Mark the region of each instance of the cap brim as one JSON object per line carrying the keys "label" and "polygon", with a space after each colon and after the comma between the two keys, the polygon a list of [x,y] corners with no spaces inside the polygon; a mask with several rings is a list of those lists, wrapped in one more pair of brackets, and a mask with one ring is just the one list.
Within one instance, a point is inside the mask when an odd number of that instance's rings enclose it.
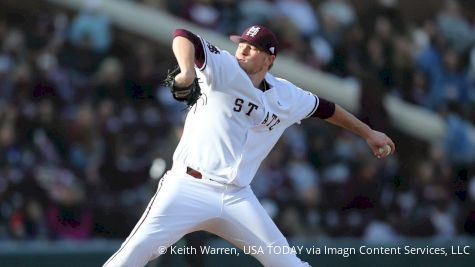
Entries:
{"label": "cap brim", "polygon": [[229,39],[233,42],[237,44],[239,44],[240,43],[242,39],[241,36],[237,35],[233,35],[229,36]]}

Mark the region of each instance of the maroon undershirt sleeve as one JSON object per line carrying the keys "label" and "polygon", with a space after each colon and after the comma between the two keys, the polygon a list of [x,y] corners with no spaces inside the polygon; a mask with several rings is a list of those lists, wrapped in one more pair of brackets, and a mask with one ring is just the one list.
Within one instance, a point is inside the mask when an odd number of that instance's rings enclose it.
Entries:
{"label": "maroon undershirt sleeve", "polygon": [[335,109],[335,103],[332,102],[320,97],[319,100],[319,104],[316,110],[311,116],[313,117],[317,117],[321,119],[325,119],[329,118],[334,115]]}
{"label": "maroon undershirt sleeve", "polygon": [[205,54],[204,50],[203,45],[200,38],[196,35],[189,31],[184,29],[176,29],[173,34],[173,38],[180,36],[185,38],[189,40],[194,46],[195,50],[195,64],[197,67],[201,69],[205,63]]}

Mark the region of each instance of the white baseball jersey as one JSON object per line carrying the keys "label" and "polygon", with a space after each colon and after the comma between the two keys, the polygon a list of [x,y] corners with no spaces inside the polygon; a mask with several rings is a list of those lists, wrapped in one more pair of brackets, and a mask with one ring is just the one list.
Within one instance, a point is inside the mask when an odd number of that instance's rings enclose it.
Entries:
{"label": "white baseball jersey", "polygon": [[254,87],[248,75],[242,70],[234,56],[226,51],[217,48],[201,38],[205,56],[205,61],[202,67],[196,69],[203,95],[188,113],[185,124],[183,135],[173,157],[174,165],[188,166],[199,171],[213,180],[228,184],[243,186],[250,184],[260,164],[270,151],[287,127],[313,114],[318,106],[319,100],[317,96],[301,89],[284,79],[278,78],[268,73],[264,78],[271,87],[264,92]]}

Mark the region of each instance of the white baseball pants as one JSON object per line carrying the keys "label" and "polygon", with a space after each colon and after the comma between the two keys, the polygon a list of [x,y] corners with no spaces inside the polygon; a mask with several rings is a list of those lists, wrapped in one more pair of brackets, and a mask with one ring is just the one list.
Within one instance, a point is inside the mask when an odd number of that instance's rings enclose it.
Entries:
{"label": "white baseball pants", "polygon": [[[240,249],[251,246],[265,248],[269,246],[276,247],[283,247],[288,246],[288,242],[273,222],[257,199],[249,186],[242,188],[231,185],[227,185],[206,179],[197,179],[185,173],[172,170],[165,175],[160,182],[156,193],[153,197],[141,218],[119,249],[103,266],[112,267],[122,266],[127,267],[143,266],[163,253],[164,248],[172,245],[187,233],[203,230],[217,235],[227,240]],[[302,262],[295,254],[273,254],[265,252],[252,255],[265,266],[276,267],[309,266],[306,262]]]}

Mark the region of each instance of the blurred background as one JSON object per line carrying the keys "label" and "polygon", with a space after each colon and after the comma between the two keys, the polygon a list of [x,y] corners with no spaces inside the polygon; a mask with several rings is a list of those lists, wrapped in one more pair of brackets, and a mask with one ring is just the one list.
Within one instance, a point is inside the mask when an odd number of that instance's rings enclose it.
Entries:
{"label": "blurred background", "polygon": [[[309,119],[288,129],[259,170],[252,186],[265,208],[292,244],[341,247],[410,245],[424,247],[471,245],[471,255],[408,257],[301,255],[311,263],[320,266],[362,266],[384,260],[385,264],[432,265],[450,260],[457,266],[472,266],[475,253],[475,2],[459,0],[245,0],[123,0],[119,1],[83,0],[1,0],[0,5],[0,266],[100,266],[118,247],[134,226],[154,192],[159,178],[171,164],[172,153],[180,137],[186,112],[182,103],[176,103],[162,83],[168,69],[175,64],[171,48],[172,28],[164,24],[149,24],[156,32],[127,29],[113,8],[116,3],[158,19],[169,16],[186,25],[225,40],[228,34],[239,34],[250,24],[262,24],[275,31],[283,46],[277,62],[285,71],[287,58],[293,60],[302,68],[332,81],[324,88],[312,88],[299,83],[299,76],[278,74],[318,94],[320,89],[340,92],[339,83],[357,85],[358,94],[350,99],[343,93],[330,99],[337,103],[351,101],[357,104],[348,107],[361,119],[377,130],[385,132],[395,141],[397,149],[393,157],[376,161],[361,138],[319,120]],[[235,257],[200,255],[182,257],[167,255],[159,259],[161,266],[259,266],[258,262],[248,256]],[[222,240],[205,232],[185,236],[178,244],[228,246]],[[400,116],[388,109],[387,99],[396,99],[401,104],[394,109],[410,111]],[[412,122],[413,114],[423,122],[436,122],[436,128]],[[138,19],[123,14],[123,19]]]}

